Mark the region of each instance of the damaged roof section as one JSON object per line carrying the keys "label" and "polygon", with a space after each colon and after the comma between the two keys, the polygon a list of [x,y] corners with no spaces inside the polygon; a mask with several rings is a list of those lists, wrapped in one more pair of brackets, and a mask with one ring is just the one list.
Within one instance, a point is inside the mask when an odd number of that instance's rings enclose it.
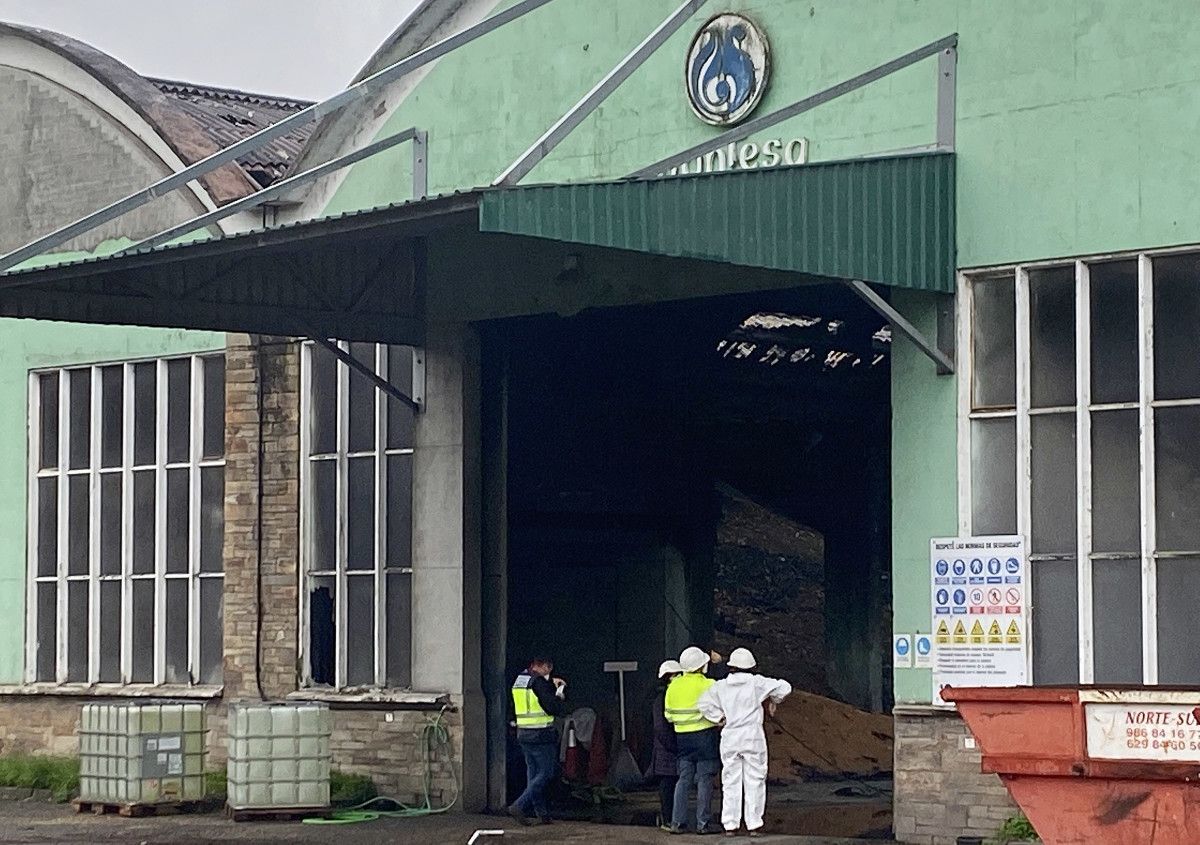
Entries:
{"label": "damaged roof section", "polygon": [[[223,148],[239,141],[311,105],[311,101],[274,97],[232,89],[161,79],[148,80],[186,112]],[[282,178],[296,160],[313,129],[312,124],[306,124],[237,159],[237,163],[262,188]]]}
{"label": "damaged roof section", "polygon": [[[195,163],[310,104],[305,102],[207,86],[147,78],[110,55],[86,43],[57,32],[0,21],[0,36],[15,36],[59,55],[100,83],[144,119],[186,166]],[[218,206],[245,197],[280,177],[296,159],[312,128],[308,126],[197,179]]]}
{"label": "damaged roof section", "polygon": [[767,367],[813,367],[823,372],[873,369],[884,363],[891,348],[892,334],[890,326],[885,324],[876,328],[877,322],[867,323],[799,314],[758,312],[750,315],[716,345],[716,351],[723,358],[733,361],[743,361]]}

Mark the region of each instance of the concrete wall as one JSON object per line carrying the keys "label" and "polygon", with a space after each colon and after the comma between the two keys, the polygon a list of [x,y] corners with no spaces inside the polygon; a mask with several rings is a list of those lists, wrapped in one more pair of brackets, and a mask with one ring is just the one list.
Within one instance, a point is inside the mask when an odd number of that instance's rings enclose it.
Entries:
{"label": "concrete wall", "polygon": [[[765,28],[773,48],[772,83],[757,113],[765,114],[945,35],[959,33],[957,152],[960,265],[969,266],[1200,240],[1200,222],[1189,212],[1200,182],[1187,144],[1168,141],[1194,136],[1197,119],[1190,106],[1200,71],[1200,29],[1178,23],[1192,19],[1191,0],[1162,0],[1134,13],[1119,0],[989,3],[952,0],[731,0],[720,8],[750,14]],[[620,0],[598,5],[588,0],[557,1],[439,61],[405,97],[399,91],[376,98],[384,123],[354,127],[353,144],[417,125],[430,131],[430,191],[488,184],[677,5],[673,0]],[[687,106],[679,71],[688,41],[712,8],[706,8],[645,63],[525,181],[532,182],[618,176],[712,136],[716,131],[694,119]],[[935,62],[929,60],[772,129],[764,137],[808,137],[814,162],[933,142]],[[409,151],[402,147],[354,166],[327,207],[319,191],[314,202],[329,212],[374,206],[410,197]],[[493,0],[474,0],[462,17],[480,19],[498,6]],[[1145,147],[1146,137],[1168,142]]]}
{"label": "concrete wall", "polygon": [[[170,170],[133,132],[76,92],[29,71],[4,65],[4,54],[0,51],[0,174],[0,253],[6,252],[131,193],[169,174]],[[110,241],[128,243],[204,212],[204,205],[191,193],[180,190],[66,243],[59,252],[93,251]]]}

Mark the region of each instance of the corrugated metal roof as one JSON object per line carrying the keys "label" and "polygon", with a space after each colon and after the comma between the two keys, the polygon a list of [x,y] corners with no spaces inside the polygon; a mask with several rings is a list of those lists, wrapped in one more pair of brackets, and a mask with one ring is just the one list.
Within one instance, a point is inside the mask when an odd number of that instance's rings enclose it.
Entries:
{"label": "corrugated metal roof", "polygon": [[[193,118],[220,147],[227,147],[271,125],[312,104],[307,101],[275,97],[232,89],[168,80],[148,78],[150,82]],[[259,185],[265,187],[282,177],[298,157],[313,128],[313,124],[306,124],[240,157],[236,161]]]}
{"label": "corrugated metal roof", "polygon": [[954,154],[929,153],[789,167],[639,181],[532,186],[485,191],[481,198],[480,229],[486,231],[528,236],[670,256],[701,259],[923,290],[953,292],[955,263],[955,201]]}

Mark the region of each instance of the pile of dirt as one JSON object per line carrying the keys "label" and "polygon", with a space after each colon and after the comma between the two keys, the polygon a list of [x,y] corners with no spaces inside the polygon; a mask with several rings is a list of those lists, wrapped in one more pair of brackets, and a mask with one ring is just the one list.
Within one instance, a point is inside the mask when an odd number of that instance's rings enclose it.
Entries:
{"label": "pile of dirt", "polygon": [[739,645],[753,649],[762,673],[788,679],[796,689],[822,694],[830,693],[826,678],[823,542],[818,533],[727,489],[722,497],[722,515],[714,554],[715,572],[715,611],[713,648],[726,655]]}
{"label": "pile of dirt", "polygon": [[768,718],[765,728],[769,747],[768,779],[782,782],[834,777],[863,778],[890,774],[893,766],[893,723],[890,716],[865,712],[849,705],[820,696],[796,691],[779,706],[775,716]]}

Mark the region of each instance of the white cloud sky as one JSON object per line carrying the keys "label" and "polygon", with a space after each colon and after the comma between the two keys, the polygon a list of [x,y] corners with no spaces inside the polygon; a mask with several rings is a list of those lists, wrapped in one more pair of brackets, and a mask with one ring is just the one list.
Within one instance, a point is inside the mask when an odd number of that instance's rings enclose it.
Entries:
{"label": "white cloud sky", "polygon": [[61,32],[105,51],[143,74],[301,98],[321,99],[342,89],[414,7],[418,0],[288,0],[274,3],[249,0],[209,0],[187,4],[166,0],[0,0],[0,20],[37,26]]}

